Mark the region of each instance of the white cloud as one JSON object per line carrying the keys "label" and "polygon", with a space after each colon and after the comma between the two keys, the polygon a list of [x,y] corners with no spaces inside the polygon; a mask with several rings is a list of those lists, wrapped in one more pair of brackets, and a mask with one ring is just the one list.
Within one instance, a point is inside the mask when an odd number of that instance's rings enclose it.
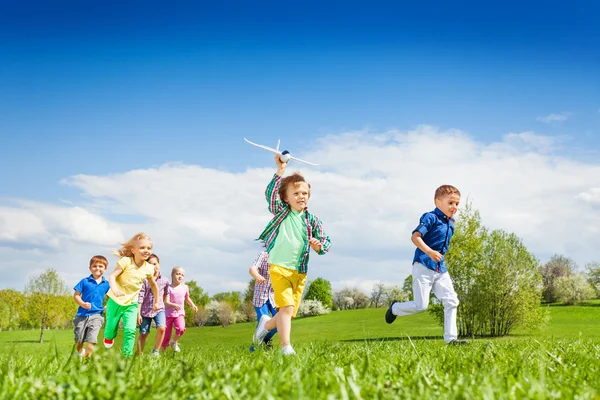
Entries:
{"label": "white cloud", "polygon": [[536,119],[537,121],[545,123],[549,123],[562,122],[567,120],[572,114],[573,113],[567,112],[563,112],[561,113],[553,113],[546,116],[538,116]]}
{"label": "white cloud", "polygon": [[[594,252],[600,217],[594,209],[600,198],[600,165],[552,155],[559,144],[556,140],[529,132],[507,134],[499,143],[483,144],[458,130],[442,131],[430,126],[421,126],[411,131],[392,131],[376,134],[359,131],[319,138],[315,151],[297,156],[322,164],[317,168],[289,164],[291,171],[300,168],[313,187],[310,210],[321,217],[333,244],[330,254],[323,256],[312,255],[308,280],[321,276],[331,281],[334,289],[355,285],[368,293],[375,282],[400,285],[410,272],[413,250],[410,234],[422,213],[433,209],[433,192],[437,186],[447,183],[457,186],[481,213],[487,227],[515,232],[539,258],[546,259],[555,252],[570,256],[581,264],[596,259]],[[259,247],[253,242],[269,219],[263,192],[275,168],[254,168],[238,173],[181,164],[164,164],[159,167],[101,176],[79,175],[64,179],[63,183],[81,191],[82,199],[79,204],[58,206],[22,201],[0,207],[0,250],[3,278],[0,286],[22,288],[28,277],[47,267],[56,267],[71,285],[87,274],[87,262],[92,255],[117,248],[119,242],[141,230],[150,234],[165,272],[177,264],[186,267],[186,278],[195,280],[210,293],[229,290],[243,290],[249,280],[248,269]]]}

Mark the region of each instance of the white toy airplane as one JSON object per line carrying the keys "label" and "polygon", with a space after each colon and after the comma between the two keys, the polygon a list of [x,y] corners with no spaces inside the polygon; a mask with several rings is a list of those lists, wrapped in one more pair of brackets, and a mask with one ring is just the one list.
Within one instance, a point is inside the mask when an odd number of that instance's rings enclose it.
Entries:
{"label": "white toy airplane", "polygon": [[276,149],[271,148],[266,146],[254,143],[244,138],[244,140],[250,144],[255,146],[272,152],[276,154],[281,154],[280,156],[280,160],[287,163],[290,159],[297,161],[314,166],[318,166],[319,165],[291,156],[290,152],[286,150],[285,150],[281,152],[279,150],[279,146],[280,142],[279,139],[277,145]]}

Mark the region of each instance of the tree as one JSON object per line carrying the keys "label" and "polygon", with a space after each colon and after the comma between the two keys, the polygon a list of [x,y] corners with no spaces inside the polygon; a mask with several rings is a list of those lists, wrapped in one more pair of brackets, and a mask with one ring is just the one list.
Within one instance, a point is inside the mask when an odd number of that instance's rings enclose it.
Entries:
{"label": "tree", "polygon": [[385,304],[390,305],[394,301],[398,301],[403,302],[409,299],[408,298],[402,289],[397,286],[388,286],[384,288],[383,300]]}
{"label": "tree", "polygon": [[[196,282],[194,279],[186,283],[188,287],[190,297],[195,304],[199,309],[209,303],[210,297],[204,291]],[[191,326],[198,326],[200,319],[196,318],[195,314],[190,306],[186,302],[184,305],[186,314],[185,315],[186,325]]]}
{"label": "tree", "polygon": [[555,280],[561,277],[567,277],[573,275],[577,267],[576,263],[571,259],[562,255],[555,254],[549,261],[540,268],[540,272],[542,276],[543,288],[543,292],[542,292],[544,300],[548,302],[556,302],[557,298],[554,287]]}
{"label": "tree", "polygon": [[242,302],[241,299],[242,297],[240,292],[232,291],[230,292],[223,292],[217,293],[213,295],[212,299],[219,302],[226,302],[230,304],[233,310],[237,310],[240,306]]}
{"label": "tree", "polygon": [[56,320],[56,318],[61,316],[63,312],[63,303],[61,297],[68,296],[68,288],[65,283],[59,276],[56,270],[52,269],[48,269],[37,277],[31,278],[26,287],[25,291],[27,298],[27,307],[31,318],[40,322],[41,327],[39,343],[42,343],[44,330],[48,325]]}
{"label": "tree", "polygon": [[319,277],[311,282],[304,298],[307,300],[319,300],[324,306],[328,308],[332,308],[332,292],[331,283],[327,280]]}
{"label": "tree", "polygon": [[368,307],[368,306],[371,301],[369,297],[357,288],[344,288],[334,294],[332,301],[333,301],[334,308],[336,307],[341,310],[350,309],[360,309]]}
{"label": "tree", "polygon": [[244,297],[244,302],[252,302],[254,297],[254,293],[256,281],[255,279],[251,279],[248,284],[248,286],[244,294],[243,299]]}
{"label": "tree", "polygon": [[25,302],[25,294],[13,289],[0,290],[0,304],[4,304],[2,309],[4,310],[0,315],[2,315],[0,326],[0,330],[12,329],[16,329],[20,327],[21,321],[22,318],[26,317]]}
{"label": "tree", "polygon": [[380,283],[376,283],[373,287],[370,299],[373,306],[373,307],[378,308],[384,305],[382,297],[383,297],[385,287],[384,284]]}
{"label": "tree", "polygon": [[402,290],[405,294],[407,296],[408,300],[414,300],[414,297],[412,287],[412,273],[411,275],[410,275],[404,280]]}
{"label": "tree", "polygon": [[593,298],[595,294],[595,290],[582,274],[576,274],[568,276],[563,276],[554,280],[554,292],[557,300],[563,302],[568,305],[572,305]]}
{"label": "tree", "polygon": [[[445,257],[460,303],[457,323],[460,336],[504,336],[517,326],[532,328],[541,326],[545,320],[545,314],[539,306],[542,287],[542,278],[538,270],[538,261],[526,248],[516,235],[497,230],[490,232],[482,225],[479,213],[467,203],[456,226],[455,232],[450,249]],[[444,318],[442,305],[432,306],[430,310],[441,324]]]}
{"label": "tree", "polygon": [[600,263],[595,262],[591,262],[586,265],[586,276],[589,282],[595,290],[595,297],[600,299]]}

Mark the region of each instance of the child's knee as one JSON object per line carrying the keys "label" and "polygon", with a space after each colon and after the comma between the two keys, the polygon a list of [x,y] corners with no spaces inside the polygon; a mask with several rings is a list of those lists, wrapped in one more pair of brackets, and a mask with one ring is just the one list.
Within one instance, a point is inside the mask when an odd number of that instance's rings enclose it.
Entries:
{"label": "child's knee", "polygon": [[294,306],[292,305],[289,306],[281,307],[278,312],[279,313],[286,316],[292,316],[294,312]]}
{"label": "child's knee", "polygon": [[166,331],[166,327],[162,326],[156,328],[157,332],[158,333],[162,334],[163,333]]}
{"label": "child's knee", "polygon": [[186,329],[185,327],[176,327],[175,330],[177,336],[181,336],[185,333]]}

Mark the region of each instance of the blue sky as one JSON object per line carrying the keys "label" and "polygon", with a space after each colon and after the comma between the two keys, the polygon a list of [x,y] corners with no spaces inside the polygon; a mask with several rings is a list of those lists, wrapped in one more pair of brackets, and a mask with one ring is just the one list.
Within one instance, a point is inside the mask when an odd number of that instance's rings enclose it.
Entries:
{"label": "blue sky", "polygon": [[[443,132],[457,128],[482,145],[501,142],[508,133],[530,132],[557,140],[552,154],[596,165],[600,147],[600,5],[594,1],[556,2],[505,2],[495,5],[478,2],[429,2],[425,4],[399,4],[395,2],[222,2],[218,5],[195,2],[99,2],[4,2],[0,16],[0,128],[3,155],[0,159],[1,203],[14,204],[15,199],[57,205],[72,203],[88,208],[89,193],[63,182],[76,175],[109,176],[175,162],[240,174],[251,168],[271,167],[269,158],[244,143],[242,137],[273,146],[279,137],[286,148],[305,153],[318,152],[323,145],[322,137],[353,131],[372,133],[413,129],[422,125],[438,127]],[[115,216],[113,212],[95,205],[94,213],[119,222],[137,221],[136,213]],[[26,248],[29,244],[10,238],[5,246]]]}

